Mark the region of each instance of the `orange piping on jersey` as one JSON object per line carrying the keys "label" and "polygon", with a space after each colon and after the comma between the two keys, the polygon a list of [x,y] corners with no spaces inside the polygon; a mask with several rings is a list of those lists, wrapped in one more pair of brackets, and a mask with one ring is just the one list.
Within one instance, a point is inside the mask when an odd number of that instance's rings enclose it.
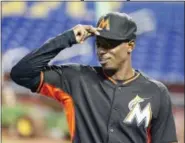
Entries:
{"label": "orange piping on jersey", "polygon": [[39,92],[41,87],[43,83],[44,78],[44,74],[41,70],[40,75],[40,82],[38,87],[36,91],[37,92]]}
{"label": "orange piping on jersey", "polygon": [[110,77],[103,71],[103,72],[106,77],[107,78],[115,84],[117,84],[117,83],[114,79]]}
{"label": "orange piping on jersey", "polygon": [[117,82],[112,78],[107,76],[107,78],[115,84],[117,84]]}
{"label": "orange piping on jersey", "polygon": [[[131,82],[139,77],[140,73],[137,74],[137,75],[130,79],[124,82],[123,84],[127,84],[127,83]],[[103,71],[104,75],[111,81],[115,84],[117,84],[117,83],[114,79],[110,77]]]}
{"label": "orange piping on jersey", "polygon": [[130,79],[124,82],[123,84],[125,84],[129,83],[134,80],[138,78],[140,74],[139,72],[137,75]]}
{"label": "orange piping on jersey", "polygon": [[147,129],[147,143],[151,143],[151,128],[150,125]]}
{"label": "orange piping on jersey", "polygon": [[71,143],[74,138],[75,128],[75,113],[73,101],[70,95],[62,90],[62,89],[57,88],[52,85],[48,84],[49,83],[44,83],[40,91],[40,94],[47,95],[45,96],[51,97],[57,100],[63,104],[64,109],[67,119],[69,129],[71,137]]}

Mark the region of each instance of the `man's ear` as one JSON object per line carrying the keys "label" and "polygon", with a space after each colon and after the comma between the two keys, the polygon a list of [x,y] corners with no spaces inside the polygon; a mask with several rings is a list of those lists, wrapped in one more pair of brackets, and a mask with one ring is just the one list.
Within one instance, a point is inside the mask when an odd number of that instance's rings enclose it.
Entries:
{"label": "man's ear", "polygon": [[135,45],[135,41],[133,40],[131,41],[129,41],[128,44],[130,47],[130,48],[134,49]]}
{"label": "man's ear", "polygon": [[134,42],[133,40],[128,43],[129,48],[128,49],[128,53],[131,53],[133,50],[135,46],[135,40]]}

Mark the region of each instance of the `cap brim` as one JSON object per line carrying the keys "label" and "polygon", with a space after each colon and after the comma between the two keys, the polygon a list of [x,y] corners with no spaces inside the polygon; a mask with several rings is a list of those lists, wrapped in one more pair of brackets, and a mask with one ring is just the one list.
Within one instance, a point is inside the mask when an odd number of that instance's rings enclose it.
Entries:
{"label": "cap brim", "polygon": [[107,39],[116,40],[128,40],[126,38],[122,37],[119,36],[115,34],[110,32],[111,31],[103,30],[99,30],[100,35],[97,36],[105,38]]}

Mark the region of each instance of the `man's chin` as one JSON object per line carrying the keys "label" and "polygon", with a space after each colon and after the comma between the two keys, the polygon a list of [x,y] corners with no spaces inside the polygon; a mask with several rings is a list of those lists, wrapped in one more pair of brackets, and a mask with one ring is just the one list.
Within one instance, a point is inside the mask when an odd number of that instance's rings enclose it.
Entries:
{"label": "man's chin", "polygon": [[116,70],[116,68],[108,64],[101,64],[102,68],[105,70]]}

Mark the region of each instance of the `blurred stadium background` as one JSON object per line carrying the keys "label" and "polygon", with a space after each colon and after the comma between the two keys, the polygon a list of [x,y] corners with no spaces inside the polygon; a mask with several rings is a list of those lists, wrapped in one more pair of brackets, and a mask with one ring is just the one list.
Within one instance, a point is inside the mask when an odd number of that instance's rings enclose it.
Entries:
{"label": "blurred stadium background", "polygon": [[[63,111],[62,106],[55,101],[32,93],[28,90],[13,83],[9,76],[10,71],[13,65],[19,61],[22,57],[35,48],[39,47],[49,38],[53,37],[62,32],[78,24],[91,24],[95,26],[98,18],[103,14],[109,11],[116,11],[125,12],[131,15],[138,25],[138,38],[136,43],[136,47],[133,53],[133,66],[143,72],[154,78],[159,80],[166,84],[170,90],[176,124],[179,143],[184,143],[184,2],[30,2],[13,2],[2,2],[2,17],[1,21],[2,27],[2,75],[2,117],[2,122],[1,126],[2,132],[2,139],[3,143],[23,143],[58,142],[62,143],[69,139],[68,129]],[[54,59],[49,64],[58,64],[77,63],[95,65],[99,64],[96,57],[95,50],[94,38],[91,38],[82,45],[76,45],[69,49],[64,50]]]}

